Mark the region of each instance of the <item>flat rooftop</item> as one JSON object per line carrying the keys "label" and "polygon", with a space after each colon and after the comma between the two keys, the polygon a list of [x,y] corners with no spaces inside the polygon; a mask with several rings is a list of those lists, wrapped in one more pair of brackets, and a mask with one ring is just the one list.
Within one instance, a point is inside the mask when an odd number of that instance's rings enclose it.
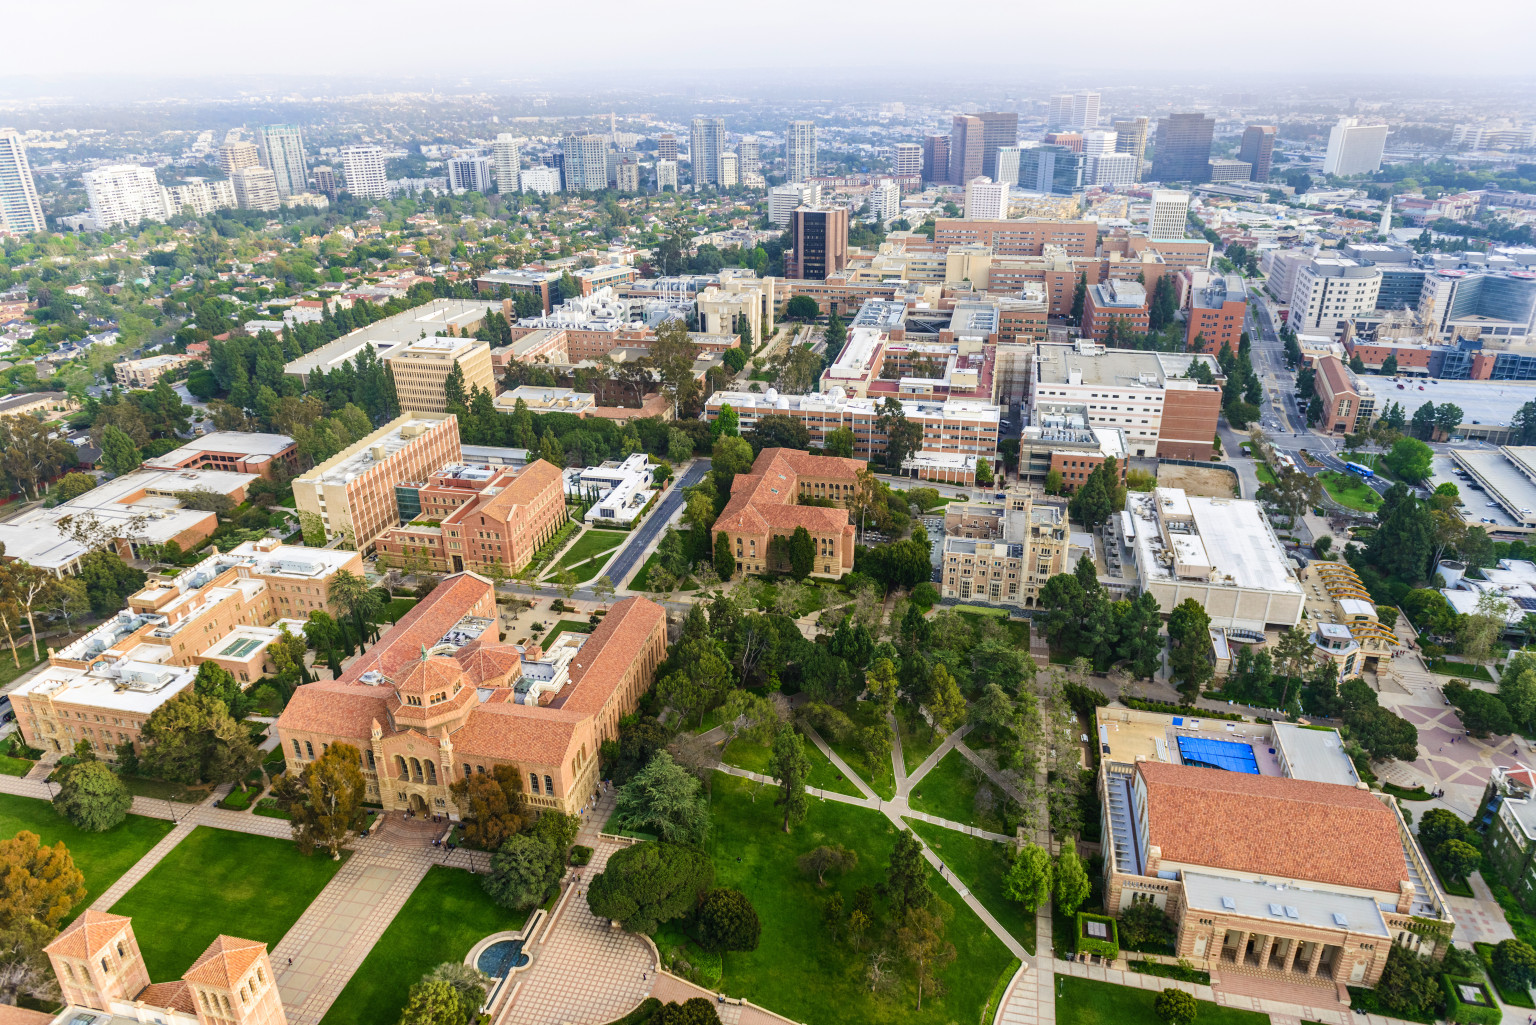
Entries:
{"label": "flat rooftop", "polygon": [[1281,926],[1303,925],[1332,930],[1347,930],[1386,937],[1390,935],[1380,909],[1373,898],[1282,881],[1251,880],[1186,871],[1181,874],[1185,896],[1191,907],[1204,911],[1270,920]]}
{"label": "flat rooftop", "polygon": [[1037,384],[1077,384],[1132,388],[1158,388],[1171,378],[1183,378],[1196,360],[1207,362],[1216,378],[1223,376],[1213,357],[1200,354],[1167,354],[1143,350],[1107,349],[1094,345],[1042,344],[1036,348],[1035,370]]}
{"label": "flat rooftop", "polygon": [[[1134,519],[1136,530],[1135,546],[1138,568],[1146,580],[1196,579],[1175,574],[1173,566],[1164,562],[1163,555],[1171,551],[1179,564],[1189,567],[1209,567],[1211,585],[1300,594],[1303,590],[1293,571],[1287,555],[1256,501],[1188,496],[1178,489],[1160,488],[1151,493],[1130,493],[1126,507]],[[1160,524],[1177,521],[1191,524],[1194,530],[1160,529]]]}
{"label": "flat rooftop", "polygon": [[356,330],[285,365],[285,374],[302,377],[322,367],[328,372],[340,363],[351,360],[367,345],[373,344],[381,358],[399,346],[420,339],[421,335],[448,334],[483,319],[485,311],[499,309],[499,302],[487,300],[436,299],[422,305]]}
{"label": "flat rooftop", "polygon": [[1468,518],[1481,518],[1487,503],[1478,501],[1482,495],[1498,503],[1501,509],[1518,524],[1527,527],[1536,526],[1536,484],[1521,467],[1536,467],[1536,447],[1507,447],[1497,450],[1482,448],[1457,448],[1449,451],[1452,461],[1467,471],[1485,489],[1482,493],[1462,487],[1462,495],[1468,505]]}
{"label": "flat rooftop", "polygon": [[1172,764],[1187,764],[1179,746],[1179,737],[1224,742],[1249,747],[1258,775],[1285,776],[1274,746],[1274,733],[1269,725],[1204,718],[1197,716],[1174,716],[1105,705],[1097,710],[1096,725],[1101,754],[1117,762],[1131,764],[1139,758]]}
{"label": "flat rooftop", "polygon": [[[1400,402],[1407,417],[1411,419],[1415,411],[1426,402],[1432,402],[1437,406],[1449,402],[1460,407],[1464,412],[1463,425],[1472,425],[1474,418],[1483,425],[1493,424],[1507,426],[1517,410],[1527,402],[1536,401],[1536,382],[1450,380],[1436,378],[1435,383],[1401,376],[1396,382],[1389,378],[1367,375],[1362,379],[1370,383],[1378,398],[1378,408],[1388,402]],[[1405,385],[1398,391],[1397,384]]]}
{"label": "flat rooftop", "polygon": [[1358,785],[1360,779],[1352,761],[1345,752],[1338,732],[1331,729],[1315,729],[1291,723],[1275,722],[1273,726],[1277,750],[1283,757],[1292,778],[1350,786]]}
{"label": "flat rooftop", "polygon": [[404,423],[396,422],[383,434],[376,432],[355,443],[338,455],[307,472],[299,480],[318,481],[325,484],[345,484],[397,453],[428,430],[441,424],[447,415],[433,415],[410,413]]}
{"label": "flat rooftop", "polygon": [[202,452],[220,452],[237,453],[246,457],[259,456],[276,457],[295,443],[291,437],[282,434],[224,431],[212,431],[152,460],[146,461],[146,465],[175,465]]}

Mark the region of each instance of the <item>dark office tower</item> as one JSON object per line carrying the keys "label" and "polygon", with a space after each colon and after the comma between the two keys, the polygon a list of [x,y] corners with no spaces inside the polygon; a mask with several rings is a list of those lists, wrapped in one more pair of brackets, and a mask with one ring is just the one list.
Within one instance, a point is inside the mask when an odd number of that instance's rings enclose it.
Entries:
{"label": "dark office tower", "polygon": [[1255,182],[1267,182],[1271,171],[1272,155],[1276,132],[1275,126],[1263,125],[1249,125],[1245,130],[1241,143],[1238,159],[1252,165],[1251,180]]}
{"label": "dark office tower", "polygon": [[675,133],[663,133],[658,137],[657,154],[658,160],[678,161],[678,141]]}
{"label": "dark office tower", "polygon": [[1083,188],[1085,160],[1083,154],[1064,146],[1051,143],[1020,150],[1019,184],[1021,188],[1027,191],[1058,195],[1070,195]]}
{"label": "dark office tower", "polygon": [[791,212],[790,231],[795,251],[786,259],[786,276],[805,280],[825,280],[830,274],[843,269],[847,264],[849,222],[847,208],[824,209],[802,206]]}
{"label": "dark office tower", "polygon": [[1202,183],[1208,180],[1214,118],[1196,113],[1181,113],[1159,118],[1151,178],[1159,182],[1187,182]]}
{"label": "dark office tower", "polygon": [[1132,154],[1136,159],[1136,181],[1140,180],[1144,164],[1145,151],[1148,134],[1149,120],[1144,115],[1133,118],[1113,120],[1113,128],[1116,133],[1116,152]]}
{"label": "dark office tower", "polygon": [[1014,112],[979,112],[976,116],[983,123],[983,142],[982,175],[997,180],[997,155],[1000,148],[1007,146],[1016,146],[1018,141],[1018,114]]}
{"label": "dark office tower", "polygon": [[923,158],[922,181],[926,183],[940,183],[948,181],[949,167],[950,137],[941,135],[930,135],[925,137],[923,144]]}
{"label": "dark office tower", "polygon": [[952,124],[949,154],[949,183],[957,185],[962,185],[983,174],[983,160],[985,149],[985,126],[980,118],[969,115],[955,115]]}

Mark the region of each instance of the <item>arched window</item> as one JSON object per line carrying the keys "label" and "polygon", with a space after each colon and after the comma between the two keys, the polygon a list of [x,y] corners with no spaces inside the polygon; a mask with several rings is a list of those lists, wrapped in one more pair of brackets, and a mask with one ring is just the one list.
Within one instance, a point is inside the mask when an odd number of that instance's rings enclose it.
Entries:
{"label": "arched window", "polygon": [[536,794],[540,794],[539,776],[535,773],[530,773],[530,788],[532,793]]}
{"label": "arched window", "polygon": [[417,782],[423,782],[423,772],[419,760],[413,757],[410,760],[412,779]]}
{"label": "arched window", "polygon": [[364,752],[366,760],[367,767],[369,771],[376,771],[375,758],[373,753],[370,749]]}
{"label": "arched window", "polygon": [[396,755],[397,775],[399,780],[404,781],[409,779],[407,764],[403,756]]}
{"label": "arched window", "polygon": [[314,757],[314,753],[312,743],[308,741],[305,741],[305,747],[308,758],[312,760]]}
{"label": "arched window", "polygon": [[550,795],[554,795],[554,788],[551,776],[545,774],[544,778],[546,794]]}
{"label": "arched window", "polygon": [[103,972],[107,974],[111,974],[111,968],[107,959],[104,956],[100,961]]}
{"label": "arched window", "polygon": [[300,746],[300,742],[296,738],[292,742],[295,758],[303,757]]}
{"label": "arched window", "polygon": [[427,782],[432,785],[437,785],[437,776],[435,763],[428,761],[425,764],[427,776]]}
{"label": "arched window", "polygon": [[126,952],[125,945],[120,939],[117,944],[117,951],[120,957],[127,957]]}

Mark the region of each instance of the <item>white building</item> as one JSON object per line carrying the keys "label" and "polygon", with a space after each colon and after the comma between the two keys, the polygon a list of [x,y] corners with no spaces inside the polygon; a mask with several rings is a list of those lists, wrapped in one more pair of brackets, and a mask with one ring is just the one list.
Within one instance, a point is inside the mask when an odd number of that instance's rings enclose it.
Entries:
{"label": "white building", "polygon": [[587,523],[631,525],[640,515],[657,492],[653,486],[655,468],[644,453],[636,453],[621,461],[608,461],[599,466],[563,471],[566,495],[583,497],[598,496],[598,501],[590,507],[584,518]]}
{"label": "white building", "polygon": [[27,234],[46,230],[46,223],[22,138],[15,132],[0,132],[0,232]]}
{"label": "white building", "polygon": [[564,160],[564,189],[571,192],[586,191],[600,191],[608,186],[607,161],[607,137],[595,134],[567,134],[562,138],[561,147]]}
{"label": "white building", "polygon": [[1104,154],[1094,159],[1091,166],[1089,182],[1094,185],[1120,185],[1133,184],[1138,181],[1138,161],[1134,154],[1128,153],[1116,152]]}
{"label": "white building", "polygon": [[796,120],[789,123],[786,135],[786,167],[787,179],[791,182],[801,182],[816,175],[818,163],[817,148],[817,128],[814,122],[806,120]]}
{"label": "white building", "polygon": [[1100,94],[1095,92],[1080,92],[1072,95],[1072,107],[1070,128],[1074,131],[1088,131],[1096,128],[1099,122]]}
{"label": "white building", "polygon": [[675,193],[678,187],[677,174],[678,162],[674,160],[657,160],[655,167],[657,192],[669,188]]}
{"label": "white building", "polygon": [[1153,189],[1148,231],[1149,237],[1154,240],[1184,240],[1191,194],[1185,191]]}
{"label": "white building", "polygon": [[721,183],[721,159],[725,151],[725,127],[723,118],[713,117],[700,117],[692,119],[690,137],[690,161],[693,185],[696,190],[705,186],[719,187]]}
{"label": "white building", "polygon": [[996,175],[998,181],[1017,186],[1019,180],[1021,156],[1022,150],[1017,146],[1004,146],[998,148]]}
{"label": "white building", "polygon": [[899,143],[893,148],[892,157],[893,172],[898,176],[920,177],[922,170],[923,151],[920,143]]}
{"label": "white building", "polygon": [[761,168],[760,145],[760,139],[753,137],[746,137],[738,141],[736,153],[739,161],[738,169],[744,180],[746,175],[759,173]]}
{"label": "white building", "polygon": [[774,187],[769,190],[769,218],[771,223],[781,227],[788,227],[792,212],[799,206],[819,206],[821,194],[820,185],[811,183],[791,183]]}
{"label": "white building", "polygon": [[738,154],[729,152],[721,155],[721,177],[720,184],[722,188],[730,188],[736,186],[740,181],[739,162]]}
{"label": "white building", "polygon": [[194,216],[206,216],[216,210],[236,207],[238,203],[234,182],[230,180],[202,181],[195,180],[167,188],[169,209],[172,216],[189,208]]}
{"label": "white building", "polygon": [[871,213],[882,222],[889,221],[901,215],[901,189],[897,183],[889,179],[882,179],[872,187],[869,199]]}
{"label": "white building", "polygon": [[265,211],[273,211],[278,209],[281,203],[281,195],[278,191],[275,174],[269,169],[259,165],[238,169],[232,177],[232,183],[239,206],[246,209]]}
{"label": "white building", "polygon": [[1389,128],[1385,125],[1361,125],[1358,118],[1344,117],[1331,129],[1323,169],[1326,175],[1348,176],[1379,171]]}
{"label": "white building", "polygon": [[541,165],[520,171],[519,176],[519,190],[524,193],[532,192],[542,195],[547,195],[561,192],[560,173],[554,168]]}
{"label": "white building", "polygon": [[1348,321],[1371,314],[1375,309],[1383,275],[1379,267],[1362,264],[1350,258],[1316,258],[1297,267],[1293,289],[1290,298],[1290,326],[1300,332],[1321,332],[1336,335],[1341,332]]}
{"label": "white building", "polygon": [[995,182],[988,177],[978,177],[966,183],[964,215],[967,220],[1006,220],[1008,209],[1008,184],[1004,181]]}
{"label": "white building", "polygon": [[493,145],[493,168],[498,192],[505,194],[515,193],[519,191],[520,150],[517,138],[509,133],[500,133],[496,138]]}
{"label": "white building", "polygon": [[374,145],[345,146],[340,150],[347,191],[358,198],[378,200],[388,198],[389,193],[384,152],[382,148]]}
{"label": "white building", "polygon": [[120,164],[95,169],[82,175],[89,205],[91,222],[98,231],[122,225],[135,225],[144,220],[164,221],[167,215],[165,191],[159,183],[152,169],[140,165]]}
{"label": "white building", "polygon": [[491,159],[481,156],[454,158],[447,161],[448,176],[451,190],[456,194],[471,192],[487,193],[491,192]]}
{"label": "white building", "polygon": [[1208,163],[1209,168],[1208,180],[1213,183],[1252,180],[1253,165],[1245,161],[1228,158],[1212,158]]}
{"label": "white building", "polygon": [[274,172],[279,198],[306,191],[308,176],[301,129],[293,125],[268,125],[257,130],[257,143],[262,165]]}

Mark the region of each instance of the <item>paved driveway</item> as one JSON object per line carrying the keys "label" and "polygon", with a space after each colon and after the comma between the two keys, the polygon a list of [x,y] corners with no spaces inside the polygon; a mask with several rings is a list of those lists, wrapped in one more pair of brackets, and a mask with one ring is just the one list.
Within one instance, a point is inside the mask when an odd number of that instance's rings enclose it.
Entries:
{"label": "paved driveway", "polygon": [[623,587],[651,545],[658,539],[673,515],[681,509],[685,502],[685,489],[699,482],[710,467],[709,459],[697,459],[672,486],[638,528],[631,532],[631,537],[606,567],[605,573],[616,587]]}

